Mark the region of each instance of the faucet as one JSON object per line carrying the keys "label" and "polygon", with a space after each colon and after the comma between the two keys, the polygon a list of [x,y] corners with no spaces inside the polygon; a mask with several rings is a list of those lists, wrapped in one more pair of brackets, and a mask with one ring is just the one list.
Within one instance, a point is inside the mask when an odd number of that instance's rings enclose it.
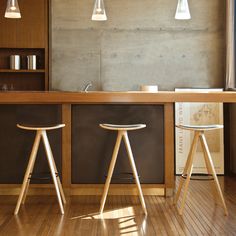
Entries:
{"label": "faucet", "polygon": [[90,82],[84,87],[85,88],[81,91],[88,92],[88,88],[92,86],[92,82]]}

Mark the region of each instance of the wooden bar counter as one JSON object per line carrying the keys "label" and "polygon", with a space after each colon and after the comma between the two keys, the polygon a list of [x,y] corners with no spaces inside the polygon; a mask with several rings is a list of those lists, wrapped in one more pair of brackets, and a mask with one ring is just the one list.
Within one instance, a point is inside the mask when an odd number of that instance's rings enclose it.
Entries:
{"label": "wooden bar counter", "polygon": [[[86,105],[90,106],[97,105],[148,105],[159,105],[163,107],[163,153],[164,157],[163,172],[163,183],[143,183],[144,194],[172,195],[174,187],[174,102],[211,102],[236,103],[236,92],[210,92],[206,93],[174,92],[170,92],[166,91],[153,93],[143,92],[102,92],[98,91],[88,92],[57,92],[51,91],[49,92],[4,92],[0,93],[0,106],[14,105],[18,105],[20,111],[20,107],[28,104],[37,105],[60,105],[60,121],[67,126],[62,130],[61,139],[61,168],[62,182],[67,194],[73,195],[82,194],[102,194],[103,183],[95,183],[82,184],[74,183],[72,179],[72,171],[73,167],[72,162],[73,122],[72,107],[78,105]],[[109,194],[138,194],[135,187],[132,183],[130,188],[125,188],[126,184],[113,184]],[[30,190],[30,194],[54,194],[53,187],[51,184],[33,184]],[[2,183],[0,186],[0,194],[18,194],[19,190],[19,184],[9,183]],[[135,146],[132,148],[135,150]],[[29,157],[23,157],[26,159]]]}
{"label": "wooden bar counter", "polygon": [[94,103],[92,104],[103,103],[103,104],[110,103],[123,103],[146,104],[168,103],[181,102],[213,102],[236,103],[236,92],[207,92],[203,93],[197,92],[184,92],[162,91],[154,93],[134,91],[120,92],[91,91],[87,92],[58,92],[50,91],[48,92],[4,92],[0,93],[0,104],[81,104],[85,103],[87,104]]}

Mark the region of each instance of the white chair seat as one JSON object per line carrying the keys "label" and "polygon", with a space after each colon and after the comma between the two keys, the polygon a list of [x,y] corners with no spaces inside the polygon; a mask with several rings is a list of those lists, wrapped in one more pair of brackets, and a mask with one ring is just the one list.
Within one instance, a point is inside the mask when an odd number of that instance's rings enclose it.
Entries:
{"label": "white chair seat", "polygon": [[213,125],[176,125],[176,127],[183,129],[197,131],[204,131],[211,130],[222,129],[223,127],[223,125],[215,124],[211,124]]}
{"label": "white chair seat", "polygon": [[129,131],[132,130],[136,130],[141,129],[146,127],[146,125],[144,124],[133,124],[125,125],[109,124],[100,124],[100,128],[101,127],[105,129],[112,130],[125,130]]}
{"label": "white chair seat", "polygon": [[41,130],[52,130],[61,128],[65,127],[65,124],[47,125],[49,126],[42,125],[38,125],[24,124],[17,124],[17,127],[22,129],[29,130],[36,130],[34,131]]}

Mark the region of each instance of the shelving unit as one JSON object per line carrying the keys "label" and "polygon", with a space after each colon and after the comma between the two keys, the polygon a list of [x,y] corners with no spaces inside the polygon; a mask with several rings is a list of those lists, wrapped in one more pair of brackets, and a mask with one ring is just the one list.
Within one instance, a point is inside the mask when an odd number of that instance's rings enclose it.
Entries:
{"label": "shelving unit", "polygon": [[[12,19],[0,18],[0,29],[1,27],[0,36],[0,90],[4,88],[14,88],[14,90],[21,91],[29,90],[36,91],[49,90],[49,67],[48,32],[48,26],[49,0],[25,0],[20,2],[20,6],[22,18],[20,19]],[[10,69],[10,55],[20,55],[20,70],[14,70]],[[36,55],[36,70],[27,70],[27,55]],[[0,14],[3,16],[5,11],[4,4],[0,4]]]}
{"label": "shelving unit", "polygon": [[22,69],[18,70],[6,69],[0,69],[0,73],[45,73],[45,70],[41,69],[32,70],[28,70],[24,69],[24,70]]}

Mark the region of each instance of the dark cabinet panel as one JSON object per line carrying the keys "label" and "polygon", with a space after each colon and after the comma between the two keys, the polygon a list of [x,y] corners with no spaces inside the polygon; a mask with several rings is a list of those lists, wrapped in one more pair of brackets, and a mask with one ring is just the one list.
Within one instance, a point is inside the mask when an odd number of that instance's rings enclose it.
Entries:
{"label": "dark cabinet panel", "polygon": [[18,19],[9,19],[4,17],[7,1],[1,1],[0,8],[0,43],[1,47],[14,48],[42,48],[46,47],[47,43],[48,33],[48,28],[47,24],[48,20],[48,0],[20,0],[19,5],[21,13],[22,18]]}
{"label": "dark cabinet panel", "polygon": [[236,174],[236,141],[236,106],[235,104],[231,104],[230,107],[230,172],[234,174]]}
{"label": "dark cabinet panel", "polygon": [[[104,183],[106,175],[111,158],[116,139],[117,132],[105,130],[99,127],[99,123],[131,124],[138,123],[145,123],[147,128],[135,131],[131,131],[128,133],[140,178],[141,183],[164,183],[164,109],[163,105],[72,105],[72,183]],[[127,155],[123,142],[122,142],[115,169],[115,173],[126,172],[131,172]],[[125,183],[130,181],[117,180],[113,180],[113,183]]]}
{"label": "dark cabinet panel", "polygon": [[[0,74],[0,90],[14,90],[18,91],[33,90],[31,91],[45,90],[49,90],[49,0],[20,0],[19,5],[22,18],[18,19],[8,19],[4,17],[7,1],[1,2],[0,7]],[[20,69],[16,70],[10,67],[10,55],[19,55],[20,59]],[[36,69],[32,70],[28,70],[27,65],[27,56],[34,55],[36,56]]]}
{"label": "dark cabinet panel", "polygon": [[[0,105],[0,121],[1,125],[0,136],[0,148],[1,152],[0,157],[0,184],[13,184],[22,183],[23,178],[31,151],[35,136],[35,131],[30,131],[22,130],[16,127],[16,123],[46,124],[61,123],[61,106],[55,105]],[[54,130],[52,131],[48,131],[48,137],[51,145],[55,160],[59,173],[61,173],[61,150],[62,146],[61,139],[61,130]],[[35,166],[34,172],[38,173],[41,172],[48,172],[49,170],[44,148],[42,142],[41,142]]]}

